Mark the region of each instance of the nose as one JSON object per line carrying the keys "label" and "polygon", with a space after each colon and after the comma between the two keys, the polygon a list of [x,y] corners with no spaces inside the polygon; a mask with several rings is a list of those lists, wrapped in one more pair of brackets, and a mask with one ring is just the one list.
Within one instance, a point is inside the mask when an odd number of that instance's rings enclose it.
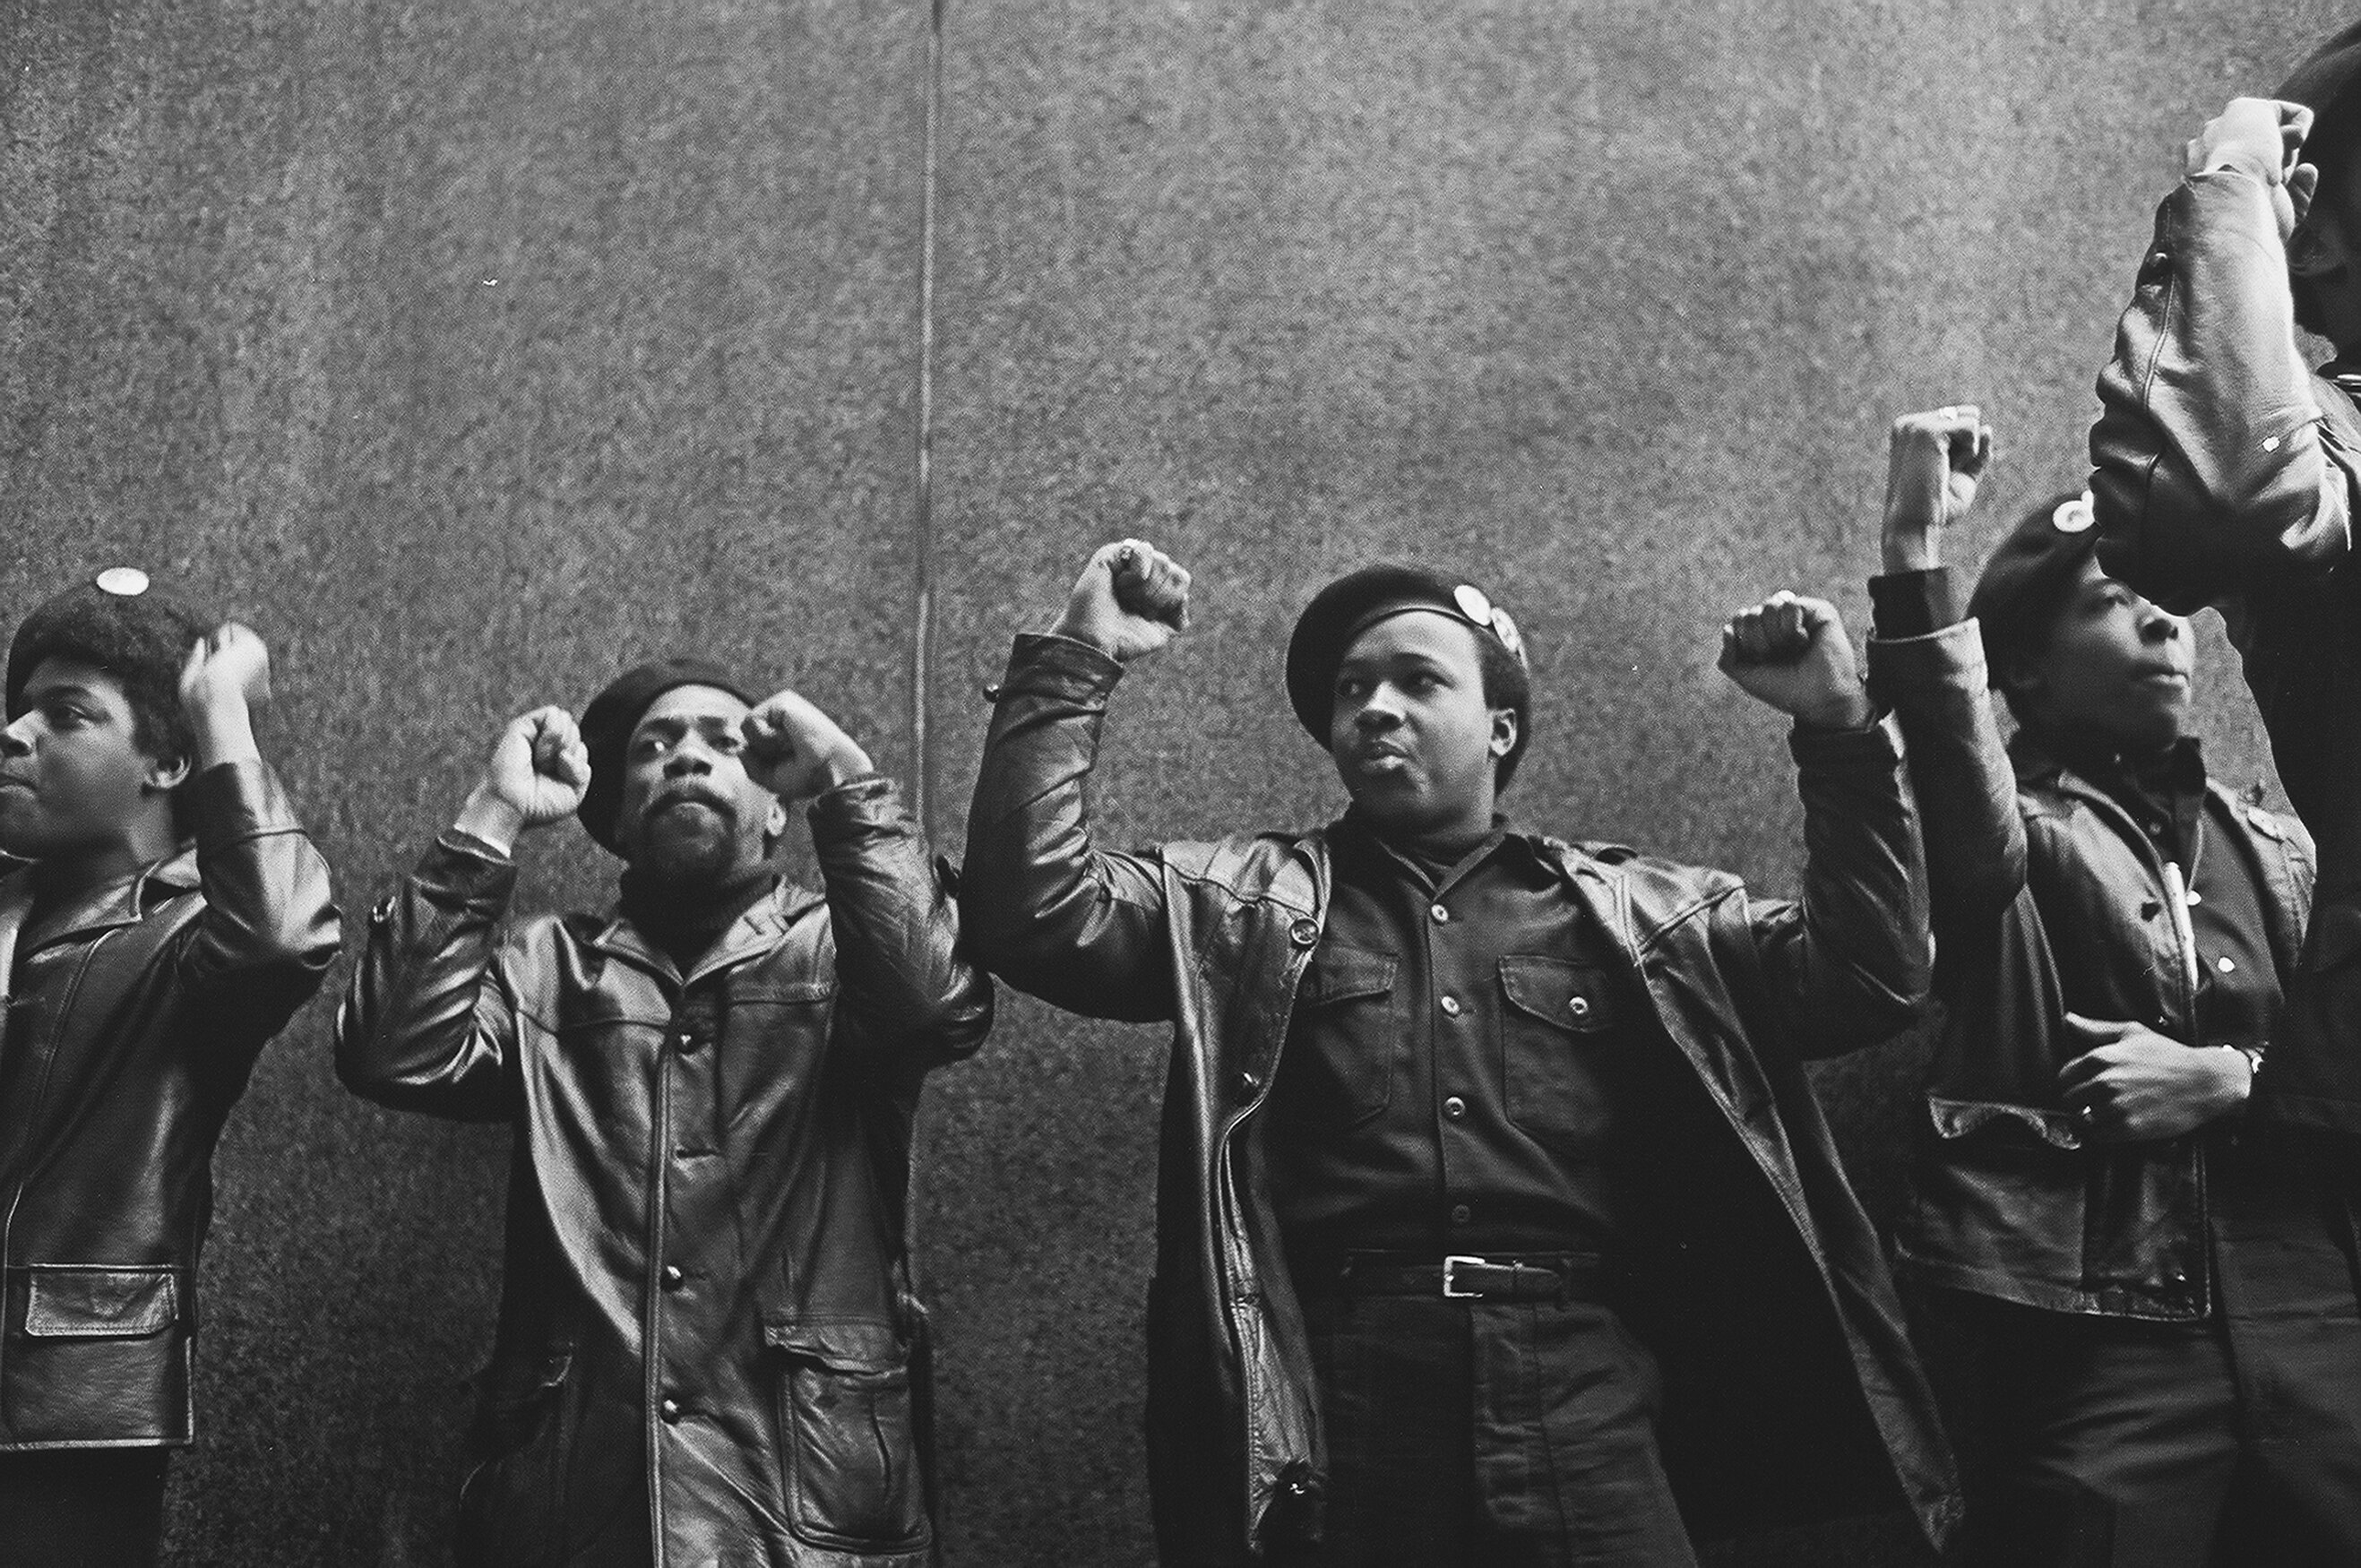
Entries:
{"label": "nose", "polygon": [[18,757],[29,755],[33,749],[31,736],[32,713],[28,710],[0,729],[0,757]]}
{"label": "nose", "polygon": [[2140,631],[2143,639],[2150,642],[2164,643],[2177,641],[2188,635],[2189,622],[2186,618],[2168,612],[2143,598]]}
{"label": "nose", "polygon": [[1367,731],[1394,727],[1401,722],[1401,711],[1397,694],[1389,684],[1381,684],[1372,688],[1354,716],[1356,727]]}
{"label": "nose", "polygon": [[665,760],[663,774],[668,778],[689,777],[702,775],[711,771],[711,760],[708,745],[700,738],[691,736],[684,739],[673,748]]}

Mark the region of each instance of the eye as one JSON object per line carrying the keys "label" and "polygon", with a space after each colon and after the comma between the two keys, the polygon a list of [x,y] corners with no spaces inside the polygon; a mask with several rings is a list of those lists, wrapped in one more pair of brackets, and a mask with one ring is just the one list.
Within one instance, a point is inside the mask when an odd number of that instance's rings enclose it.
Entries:
{"label": "eye", "polygon": [[661,755],[667,748],[667,742],[664,738],[653,735],[645,735],[632,742],[631,751],[634,758],[650,758]]}
{"label": "eye", "polygon": [[1367,683],[1358,677],[1344,676],[1338,679],[1335,685],[1335,694],[1338,697],[1356,699],[1365,695],[1367,689]]}
{"label": "eye", "polygon": [[734,729],[718,732],[711,740],[712,750],[723,754],[732,754],[743,749],[743,736],[740,730]]}

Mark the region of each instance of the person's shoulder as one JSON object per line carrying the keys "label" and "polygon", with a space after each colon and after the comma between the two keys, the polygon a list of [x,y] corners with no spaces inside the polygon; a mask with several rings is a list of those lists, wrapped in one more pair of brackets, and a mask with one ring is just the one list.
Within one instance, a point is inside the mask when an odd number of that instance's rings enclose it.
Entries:
{"label": "person's shoulder", "polygon": [[1743,879],[1727,871],[1653,855],[1620,842],[1599,840],[1568,840],[1541,835],[1534,839],[1543,853],[1554,857],[1572,876],[1593,878],[1631,898],[1637,911],[1653,910],[1669,917],[1684,907],[1717,901],[1743,889]]}
{"label": "person's shoulder", "polygon": [[1158,847],[1157,856],[1173,873],[1191,881],[1216,883],[1243,899],[1279,896],[1289,902],[1310,902],[1309,881],[1302,882],[1306,856],[1320,839],[1317,833],[1265,831],[1235,834],[1213,840],[1175,840]]}

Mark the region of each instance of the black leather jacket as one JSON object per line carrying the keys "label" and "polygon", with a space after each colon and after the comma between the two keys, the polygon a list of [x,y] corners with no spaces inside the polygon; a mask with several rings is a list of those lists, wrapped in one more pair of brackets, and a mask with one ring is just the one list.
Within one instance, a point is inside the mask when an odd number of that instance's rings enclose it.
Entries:
{"label": "black leather jacket", "polygon": [[923,1324],[901,1265],[910,1124],[924,1073],[978,1047],[992,1021],[989,981],[955,956],[955,913],[891,782],[871,777],[827,792],[809,811],[826,897],[786,883],[746,912],[686,976],[620,916],[531,916],[501,937],[517,867],[478,842],[446,835],[373,916],[338,1024],[338,1071],[350,1088],[388,1106],[514,1127],[501,1312],[461,1504],[460,1560],[505,1568],[609,1563],[918,1568],[932,1541],[923,1446]]}
{"label": "black leather jacket", "polygon": [[2104,411],[2090,436],[2101,560],[2109,572],[2176,611],[2217,606],[2239,651],[2290,800],[2318,844],[2319,905],[2288,992],[2279,1036],[2247,1114],[2361,1136],[2361,568],[2353,564],[2356,483],[2361,481],[2361,373],[2341,362],[2310,373],[2297,349],[2290,284],[2268,183],[2255,172],[2231,167],[2189,177],[2166,200],[2098,389]]}
{"label": "black leather jacket", "polygon": [[181,810],[195,847],[26,927],[32,876],[21,870],[0,883],[0,992],[8,996],[0,1051],[0,1240],[5,1260],[5,1334],[0,1341],[0,1450],[184,1445],[193,1440],[191,1384],[199,1255],[212,1211],[211,1154],[263,1047],[317,987],[339,948],[327,872],[266,764],[252,760],[208,768],[187,785]]}
{"label": "black leather jacket", "polygon": [[[2023,731],[2004,752],[1994,720],[1979,629],[1971,620],[1921,637],[1871,641],[1872,682],[1900,721],[1925,828],[1944,1028],[1930,1067],[1910,1204],[1896,1240],[1903,1263],[1928,1282],[2059,1311],[2169,1321],[2202,1318],[2210,1308],[2205,1197],[2208,1129],[2171,1139],[2085,1146],[2057,1091],[2059,1068],[2088,1047],[2065,1029],[2063,1013],[2140,1021],[2176,1039],[2202,1045],[2157,847],[2112,797],[2042,751]],[[2214,852],[2244,857],[2263,893],[2268,947],[2283,977],[2293,970],[2309,907],[2314,872],[2303,830],[2209,786],[2240,832]]]}
{"label": "black leather jacket", "polygon": [[[1890,734],[1799,735],[1811,856],[1804,905],[1755,903],[1730,876],[1646,860],[1620,848],[1554,845],[1566,878],[1651,1001],[1661,1044],[1692,1068],[1699,1092],[1660,1133],[1682,1155],[1664,1193],[1667,1221],[1627,1315],[1660,1354],[1668,1387],[1660,1438],[1692,1530],[1708,1536],[1774,1519],[1906,1507],[1939,1539],[1956,1514],[1949,1456],[1901,1323],[1877,1242],[1843,1177],[1801,1061],[1871,1042],[1908,1024],[1926,986],[1927,936],[1916,839]],[[1259,836],[1112,854],[1093,845],[1083,801],[1105,703],[1121,668],[1092,648],[1062,639],[1021,637],[1002,689],[977,784],[961,896],[969,942],[985,966],[1052,1003],[1093,1016],[1172,1023],[1174,1036],[1160,1146],[1157,1272],[1149,1299],[1149,1449],[1160,1556],[1168,1565],[1242,1563],[1267,1543],[1315,1532],[1325,1464],[1300,1309],[1283,1263],[1258,1132],[1297,988],[1323,929],[1330,872],[1323,836]]]}

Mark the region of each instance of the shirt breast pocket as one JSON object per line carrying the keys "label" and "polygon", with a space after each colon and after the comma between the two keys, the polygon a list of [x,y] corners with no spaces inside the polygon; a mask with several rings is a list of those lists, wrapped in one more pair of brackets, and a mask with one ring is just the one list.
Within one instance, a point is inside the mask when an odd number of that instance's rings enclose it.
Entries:
{"label": "shirt breast pocket", "polygon": [[1544,955],[1506,955],[1498,961],[1504,1004],[1500,1012],[1500,1080],[1509,1120],[1539,1144],[1570,1157],[1598,1155],[1608,1124],[1598,1052],[1615,1020],[1606,975],[1602,970]]}
{"label": "shirt breast pocket", "polygon": [[1403,1033],[1393,998],[1397,957],[1328,942],[1317,948],[1298,992],[1297,1011],[1308,1049],[1290,1060],[1287,1071],[1301,1078],[1299,1102],[1355,1127],[1380,1114],[1390,1102],[1395,1061]]}

